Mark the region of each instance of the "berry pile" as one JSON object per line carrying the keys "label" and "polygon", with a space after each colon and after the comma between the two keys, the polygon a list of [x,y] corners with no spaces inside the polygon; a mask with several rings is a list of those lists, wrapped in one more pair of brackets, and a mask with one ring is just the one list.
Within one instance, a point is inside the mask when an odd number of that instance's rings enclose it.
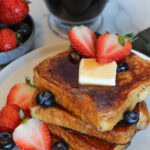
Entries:
{"label": "berry pile", "polygon": [[21,149],[26,150],[32,149],[33,150],[50,150],[51,146],[51,142],[50,135],[48,128],[48,127],[45,123],[34,118],[30,118],[30,114],[29,109],[30,103],[33,97],[36,93],[36,87],[29,82],[31,81],[27,78],[25,83],[20,83],[16,84],[11,88],[7,97],[7,101],[5,106],[0,110],[0,149],[6,150],[10,150],[11,149],[16,145]]}
{"label": "berry pile", "polygon": [[25,18],[26,18],[29,12],[28,1],[26,0],[1,0],[0,3],[0,52],[5,52],[14,49],[19,46],[26,41],[29,37],[31,33],[31,29],[30,25],[25,22]]}
{"label": "berry pile", "polygon": [[104,64],[109,63],[113,61],[119,62],[130,54],[132,46],[132,45],[129,39],[134,35],[132,34],[128,34],[124,36],[122,36],[118,34],[105,33],[101,35],[96,32],[95,34],[91,29],[90,29],[84,26],[77,26],[79,27],[74,27],[70,30],[69,34],[69,38],[71,45],[75,51],[76,51],[80,54],[85,57],[92,58],[96,58],[97,62]]}
{"label": "berry pile", "polygon": [[0,149],[3,150],[10,150],[17,146],[21,149],[24,150],[60,150],[60,149],[64,150],[68,150],[68,145],[63,141],[59,141],[51,145],[51,137],[47,124],[41,121],[34,118],[31,118],[29,108],[33,98],[35,97],[36,103],[42,107],[46,107],[51,106],[55,104],[55,99],[54,95],[50,92],[45,91],[37,93],[38,89],[33,85],[31,83],[29,78],[26,78],[26,82],[24,83],[18,83],[13,86],[8,93],[6,105],[0,110]]}

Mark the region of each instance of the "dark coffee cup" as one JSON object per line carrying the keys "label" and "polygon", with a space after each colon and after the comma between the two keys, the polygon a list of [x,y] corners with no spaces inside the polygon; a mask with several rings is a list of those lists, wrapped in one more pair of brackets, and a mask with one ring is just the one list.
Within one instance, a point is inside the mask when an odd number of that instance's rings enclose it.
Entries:
{"label": "dark coffee cup", "polygon": [[45,0],[47,6],[52,14],[62,20],[68,21],[71,22],[80,22],[90,20],[97,17],[102,11],[107,1],[108,0]]}
{"label": "dark coffee cup", "polygon": [[66,38],[67,38],[67,34],[71,27],[75,25],[84,25],[90,27],[93,31],[97,31],[101,24],[102,23],[102,19],[100,15],[105,6],[107,2],[107,0],[45,0],[46,5],[48,8],[50,12],[49,23],[51,29],[60,36]]}

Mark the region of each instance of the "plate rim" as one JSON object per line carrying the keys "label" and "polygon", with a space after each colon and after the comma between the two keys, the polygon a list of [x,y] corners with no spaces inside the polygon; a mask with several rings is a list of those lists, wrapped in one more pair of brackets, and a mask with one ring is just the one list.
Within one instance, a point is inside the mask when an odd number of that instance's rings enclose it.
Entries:
{"label": "plate rim", "polygon": [[16,66],[19,62],[28,58],[31,59],[31,56],[37,53],[38,53],[44,49],[48,49],[46,48],[52,49],[53,47],[57,48],[55,47],[63,46],[63,47],[68,45],[68,42],[63,42],[65,43],[55,44],[48,45],[35,49],[33,49],[33,50],[18,58],[4,67],[1,71],[0,69],[0,82],[2,77],[3,79],[3,76],[7,74],[7,72],[14,72],[10,70],[12,69],[11,68]]}

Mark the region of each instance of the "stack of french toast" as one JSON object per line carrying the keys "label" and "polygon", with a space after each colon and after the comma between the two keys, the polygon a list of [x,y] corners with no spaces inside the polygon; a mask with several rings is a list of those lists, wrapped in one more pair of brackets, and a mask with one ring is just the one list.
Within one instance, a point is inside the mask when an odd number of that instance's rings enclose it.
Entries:
{"label": "stack of french toast", "polygon": [[[64,140],[68,145],[70,150],[121,150],[127,148],[129,145],[133,136],[135,135],[137,131],[145,129],[149,123],[149,115],[147,107],[144,101],[150,92],[150,62],[141,58],[133,53],[132,53],[123,60],[128,63],[130,67],[127,71],[117,73],[116,78],[116,86],[110,86],[84,85],[79,84],[79,63],[74,63],[70,60],[69,56],[72,49],[70,49],[55,56],[46,59],[34,68],[34,83],[38,90],[33,99],[31,107],[31,116],[43,121],[48,124],[49,130],[52,136],[52,141]],[[47,91],[53,93],[55,100],[55,104],[50,107],[43,107],[36,104],[35,99],[37,93]],[[126,116],[129,112],[131,116],[135,113],[139,116],[130,122],[130,116]]]}

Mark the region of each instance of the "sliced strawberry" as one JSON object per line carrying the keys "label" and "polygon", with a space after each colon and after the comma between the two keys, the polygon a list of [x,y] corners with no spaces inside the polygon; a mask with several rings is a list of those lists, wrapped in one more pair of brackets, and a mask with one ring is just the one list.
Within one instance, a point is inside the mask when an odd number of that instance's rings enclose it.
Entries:
{"label": "sliced strawberry", "polygon": [[36,90],[36,88],[27,83],[21,83],[14,85],[11,89],[8,95],[7,100],[7,104],[16,104],[22,108],[24,110],[29,110],[29,106],[31,102],[31,100]]}
{"label": "sliced strawberry", "polygon": [[13,139],[15,143],[20,149],[25,150],[51,150],[51,146],[50,135],[47,125],[41,121],[40,121],[36,119],[32,118],[28,120],[24,120],[24,122],[15,129],[13,133]]}
{"label": "sliced strawberry", "polygon": [[94,44],[95,46],[96,37],[93,31],[90,29],[84,26],[80,26],[78,27],[74,27],[70,30],[69,35],[69,39],[71,43],[71,44],[74,49],[75,50],[81,54],[86,57],[89,57],[94,58],[95,56],[95,49]]}
{"label": "sliced strawberry", "polygon": [[[14,104],[8,104],[10,105],[6,105],[5,108],[4,106],[0,112],[0,132],[3,131],[9,132],[13,132],[13,131],[22,121],[22,119],[20,115],[21,111],[23,112],[23,110],[18,106]],[[27,116],[27,115],[25,111],[24,114],[26,118]]]}
{"label": "sliced strawberry", "polygon": [[97,39],[96,44],[96,58],[98,62],[103,64],[112,62],[113,61],[119,61],[129,55],[131,51],[132,47],[132,45],[130,41],[122,36],[118,35],[111,34],[107,33],[106,33],[102,35]]}

